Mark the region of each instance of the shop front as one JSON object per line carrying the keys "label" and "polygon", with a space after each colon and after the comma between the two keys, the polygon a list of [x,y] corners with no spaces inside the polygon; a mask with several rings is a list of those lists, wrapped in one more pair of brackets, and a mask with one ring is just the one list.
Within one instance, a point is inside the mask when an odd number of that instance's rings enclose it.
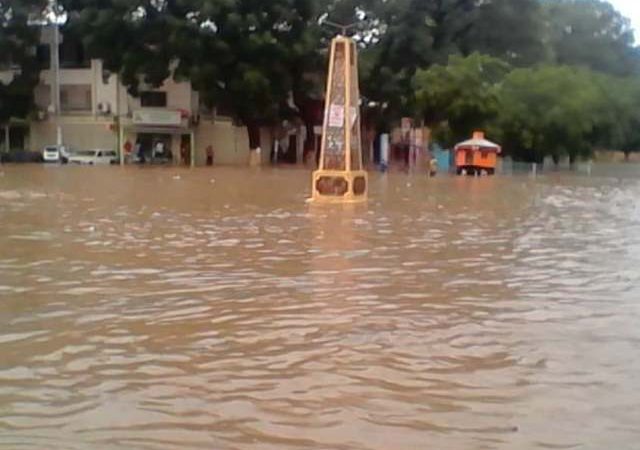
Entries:
{"label": "shop front", "polygon": [[14,119],[9,122],[1,126],[0,127],[0,152],[8,153],[13,150],[24,150],[28,149],[28,140],[29,132],[28,123],[22,120]]}
{"label": "shop front", "polygon": [[154,109],[143,109],[134,112],[131,119],[122,123],[120,129],[120,161],[122,165],[129,163],[146,164],[163,164],[180,165],[193,167],[195,163],[195,132],[191,127],[187,115],[178,110]]}

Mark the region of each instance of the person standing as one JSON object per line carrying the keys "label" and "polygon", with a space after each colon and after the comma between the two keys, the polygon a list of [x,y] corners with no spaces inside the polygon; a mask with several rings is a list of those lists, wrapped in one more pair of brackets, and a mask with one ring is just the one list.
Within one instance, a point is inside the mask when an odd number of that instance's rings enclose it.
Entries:
{"label": "person standing", "polygon": [[213,166],[214,154],[213,148],[212,145],[209,145],[206,149],[206,165],[209,166]]}
{"label": "person standing", "polygon": [[134,150],[140,164],[144,164],[146,161],[145,162],[145,157],[143,147],[140,141],[138,140],[135,145],[135,150]]}
{"label": "person standing", "polygon": [[160,157],[164,155],[164,143],[160,140],[158,140],[153,148],[152,153],[152,162],[154,161],[156,157],[160,156]]}
{"label": "person standing", "polygon": [[437,175],[438,169],[438,162],[436,158],[430,155],[429,158],[429,163],[428,167],[429,175],[430,177],[434,177]]}
{"label": "person standing", "polygon": [[180,154],[183,165],[187,165],[187,167],[190,163],[190,155],[188,149],[189,151],[187,144],[183,141],[180,148]]}

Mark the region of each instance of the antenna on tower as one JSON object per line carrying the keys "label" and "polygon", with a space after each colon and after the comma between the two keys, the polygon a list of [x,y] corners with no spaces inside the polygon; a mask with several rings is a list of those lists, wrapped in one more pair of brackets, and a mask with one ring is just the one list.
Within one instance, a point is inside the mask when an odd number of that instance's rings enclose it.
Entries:
{"label": "antenna on tower", "polygon": [[341,35],[346,37],[349,30],[356,27],[359,23],[352,23],[347,25],[343,24],[336,23],[325,19],[321,24],[326,25],[336,29],[340,30]]}

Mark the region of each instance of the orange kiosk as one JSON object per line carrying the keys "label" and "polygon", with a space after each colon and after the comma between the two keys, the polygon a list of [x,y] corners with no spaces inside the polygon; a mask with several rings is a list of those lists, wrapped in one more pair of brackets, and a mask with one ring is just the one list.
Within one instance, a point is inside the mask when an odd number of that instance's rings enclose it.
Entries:
{"label": "orange kiosk", "polygon": [[473,133],[473,138],[456,145],[454,150],[455,156],[456,173],[459,175],[465,174],[470,175],[480,175],[484,174],[491,175],[495,174],[497,163],[497,157],[502,151],[500,146],[486,139],[483,132],[478,131]]}

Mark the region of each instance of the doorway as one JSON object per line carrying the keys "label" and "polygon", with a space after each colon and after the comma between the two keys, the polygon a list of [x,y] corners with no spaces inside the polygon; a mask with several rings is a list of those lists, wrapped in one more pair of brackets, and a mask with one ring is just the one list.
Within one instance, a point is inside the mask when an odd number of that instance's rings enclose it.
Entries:
{"label": "doorway", "polygon": [[182,134],[180,140],[180,164],[187,166],[191,166],[191,136],[187,134]]}
{"label": "doorway", "polygon": [[173,159],[171,148],[171,144],[172,138],[170,134],[146,133],[137,133],[136,143],[140,146],[141,155],[136,155],[141,163],[149,162],[153,164],[168,164],[172,163]]}

